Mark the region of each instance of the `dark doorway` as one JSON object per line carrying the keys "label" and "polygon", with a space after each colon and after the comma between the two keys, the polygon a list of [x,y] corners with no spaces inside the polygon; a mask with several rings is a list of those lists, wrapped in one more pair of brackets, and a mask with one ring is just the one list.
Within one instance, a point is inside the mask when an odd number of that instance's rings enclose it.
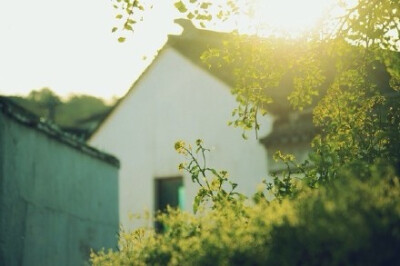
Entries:
{"label": "dark doorway", "polygon": [[[183,177],[173,177],[171,178],[155,178],[155,211],[165,211],[168,205],[169,207],[184,209],[184,194]],[[156,223],[155,226],[158,231],[162,231],[164,227],[161,223]]]}

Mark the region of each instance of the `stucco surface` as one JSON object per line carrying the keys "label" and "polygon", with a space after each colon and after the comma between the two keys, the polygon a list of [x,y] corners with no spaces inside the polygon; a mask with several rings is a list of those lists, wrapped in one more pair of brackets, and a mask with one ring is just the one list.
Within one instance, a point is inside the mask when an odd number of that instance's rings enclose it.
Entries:
{"label": "stucco surface", "polygon": [[[253,136],[247,141],[242,139],[241,130],[230,127],[226,124],[231,118],[231,113],[236,104],[234,97],[230,93],[228,86],[188,60],[172,48],[166,47],[158,56],[132,90],[110,115],[90,140],[90,144],[116,155],[121,160],[120,179],[120,219],[123,226],[130,228],[136,225],[129,219],[130,213],[140,213],[145,209],[154,211],[154,178],[182,176],[176,166],[185,159],[174,151],[174,142],[180,139],[193,143],[199,138],[204,140],[205,145],[212,148],[208,161],[209,166],[217,169],[228,170],[232,179],[239,183],[239,190],[249,194],[254,193],[258,183],[267,176],[267,162],[265,149]],[[185,175],[184,182],[186,197],[186,209],[191,210],[194,197],[198,187],[192,183],[189,176]],[[270,129],[270,119],[265,119],[260,135],[265,135]]]}
{"label": "stucco surface", "polygon": [[115,248],[117,244],[116,236],[119,228],[118,211],[118,168],[101,160],[62,143],[38,131],[18,123],[0,113],[0,265],[82,265],[87,261],[90,249]]}

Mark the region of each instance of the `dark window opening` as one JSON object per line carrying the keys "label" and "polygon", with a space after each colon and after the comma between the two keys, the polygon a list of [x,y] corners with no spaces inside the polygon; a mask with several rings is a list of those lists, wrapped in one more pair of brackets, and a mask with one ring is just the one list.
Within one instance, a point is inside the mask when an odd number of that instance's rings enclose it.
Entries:
{"label": "dark window opening", "polygon": [[[183,181],[182,177],[176,177],[172,178],[159,178],[155,179],[155,211],[165,211],[167,208],[167,206],[183,209],[184,207],[184,190]],[[164,227],[160,222],[156,222],[155,226],[156,230],[160,232],[166,229]]]}

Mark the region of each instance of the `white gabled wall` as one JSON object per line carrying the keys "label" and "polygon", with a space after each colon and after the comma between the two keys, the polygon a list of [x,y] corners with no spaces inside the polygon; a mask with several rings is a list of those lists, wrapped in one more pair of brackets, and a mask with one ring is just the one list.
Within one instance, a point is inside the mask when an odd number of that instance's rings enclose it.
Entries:
{"label": "white gabled wall", "polygon": [[[192,143],[198,138],[203,139],[206,146],[214,148],[209,157],[208,162],[210,167],[228,170],[232,179],[239,183],[238,189],[248,194],[255,192],[256,186],[262,178],[267,177],[267,164],[266,153],[262,145],[254,137],[247,141],[242,139],[241,130],[230,127],[226,124],[231,118],[231,113],[236,103],[227,86],[204,70],[193,64],[172,48],[166,47],[159,55],[137,83],[134,88],[108,118],[90,140],[91,144],[116,155],[121,160],[120,179],[120,220],[123,226],[130,227],[129,212],[141,212],[146,208],[153,212],[154,202],[154,178],[181,176],[176,166],[185,159],[174,151],[174,143],[179,139]],[[186,192],[186,209],[191,210],[194,196],[197,191],[197,186],[192,183],[189,176],[185,176],[184,181]],[[265,132],[269,130],[270,124],[269,119],[265,119],[263,126]]]}

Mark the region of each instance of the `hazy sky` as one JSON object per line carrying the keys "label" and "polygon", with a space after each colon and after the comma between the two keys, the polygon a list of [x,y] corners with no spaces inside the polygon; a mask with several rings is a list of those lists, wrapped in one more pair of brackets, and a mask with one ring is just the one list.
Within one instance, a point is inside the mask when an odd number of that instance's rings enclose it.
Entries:
{"label": "hazy sky", "polygon": [[[179,32],[179,27],[173,24],[173,18],[178,15],[170,0],[146,0],[146,3],[154,1],[154,8],[148,11],[144,21],[124,44],[118,43],[117,39],[119,35],[110,32],[117,22],[111,0],[0,0],[0,94],[27,94],[32,90],[48,87],[60,95],[65,96],[71,93],[84,93],[107,98],[124,95],[141,72],[151,61],[156,51],[161,48],[169,32]],[[295,32],[314,23],[323,13],[322,10],[333,0],[260,0],[255,12],[255,21],[266,22],[273,27],[282,27],[287,30]]]}
{"label": "hazy sky", "polygon": [[[66,96],[71,93],[84,93],[109,98],[115,95],[120,97],[125,93],[144,67],[151,61],[152,55],[163,43],[166,39],[166,33],[171,31],[174,7],[160,1],[146,18],[145,23],[123,44],[117,42],[118,35],[111,33],[111,29],[116,23],[114,11],[110,0],[18,0],[0,0],[0,94],[25,94],[34,89],[49,87],[60,95]],[[147,60],[142,59],[147,54]]]}

